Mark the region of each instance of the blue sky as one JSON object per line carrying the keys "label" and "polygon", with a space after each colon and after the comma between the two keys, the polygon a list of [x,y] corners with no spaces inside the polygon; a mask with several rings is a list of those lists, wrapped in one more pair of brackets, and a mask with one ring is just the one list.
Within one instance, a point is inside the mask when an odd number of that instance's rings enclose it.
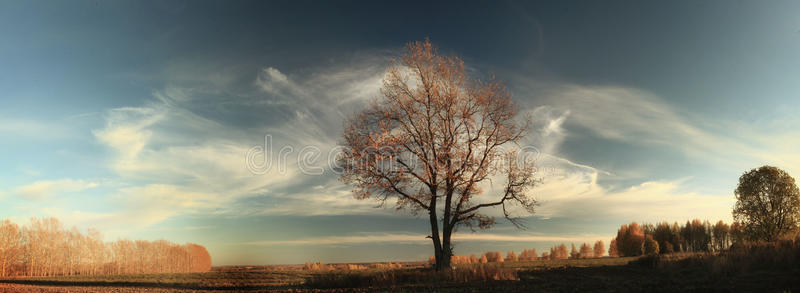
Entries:
{"label": "blue sky", "polygon": [[[301,148],[312,145],[326,155],[341,139],[342,120],[379,95],[380,82],[389,61],[400,56],[404,43],[429,37],[444,53],[460,55],[477,77],[493,73],[506,83],[522,112],[532,114],[535,122],[524,143],[539,148],[542,184],[533,192],[542,205],[523,231],[506,223],[486,232],[459,231],[456,237],[456,253],[467,254],[491,250],[545,249],[554,243],[609,240],[620,224],[635,221],[683,221],[694,218],[730,221],[734,187],[742,172],[768,163],[800,175],[800,82],[800,2],[719,1],[499,2],[380,3],[351,1],[336,3],[215,1],[1,1],[0,8],[0,216],[24,223],[28,217],[56,216],[68,225],[103,230],[106,238],[159,239],[207,245],[215,265],[301,263],[307,261],[344,262],[426,259],[431,253],[426,220],[367,201],[357,201],[324,162],[324,155],[308,164],[323,168],[323,175],[304,175],[297,161]],[[245,161],[248,150],[263,143],[268,134],[275,149],[294,147],[282,168],[275,166],[264,174],[250,173]]]}

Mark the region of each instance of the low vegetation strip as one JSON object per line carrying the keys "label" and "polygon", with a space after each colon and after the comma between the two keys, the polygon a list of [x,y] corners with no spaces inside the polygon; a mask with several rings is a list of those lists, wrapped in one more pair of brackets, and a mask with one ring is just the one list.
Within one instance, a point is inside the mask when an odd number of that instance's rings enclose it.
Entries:
{"label": "low vegetation strip", "polygon": [[479,282],[484,285],[493,281],[499,281],[518,280],[517,269],[497,264],[480,264],[478,265],[458,266],[450,270],[436,271],[430,268],[414,269],[395,269],[376,271],[329,272],[312,276],[305,282],[306,286],[313,288],[355,288],[374,287],[383,288],[414,284],[429,285],[451,283],[463,284]]}
{"label": "low vegetation strip", "polygon": [[[278,292],[358,292],[389,291],[412,292],[547,292],[602,291],[625,292],[649,291],[662,292],[685,291],[701,292],[710,291],[778,292],[800,290],[800,273],[796,260],[788,258],[783,261],[789,267],[763,261],[780,259],[777,255],[788,255],[800,251],[797,246],[762,244],[754,244],[746,247],[732,249],[730,254],[711,252],[681,253],[656,256],[524,261],[482,264],[459,264],[451,271],[436,272],[431,268],[420,267],[406,268],[372,268],[361,270],[303,270],[301,265],[291,269],[276,267],[229,268],[205,273],[75,276],[66,276],[4,279],[0,281],[0,292],[58,292],[69,291],[92,292],[210,292],[233,291]],[[766,263],[761,267],[751,266],[746,270],[711,270],[717,260],[727,260],[732,259],[731,267],[741,265],[744,257],[753,263]],[[658,258],[657,265],[653,265],[652,258]]]}

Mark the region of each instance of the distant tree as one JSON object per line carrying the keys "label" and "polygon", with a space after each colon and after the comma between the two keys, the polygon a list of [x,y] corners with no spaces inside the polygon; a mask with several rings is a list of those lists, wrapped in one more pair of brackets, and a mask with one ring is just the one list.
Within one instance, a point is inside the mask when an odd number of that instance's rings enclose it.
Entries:
{"label": "distant tree", "polygon": [[504,262],[504,259],[502,254],[498,251],[494,252],[486,252],[485,255],[489,263],[490,262]]}
{"label": "distant tree", "polygon": [[711,247],[712,233],[711,224],[707,221],[702,221],[698,219],[695,219],[687,222],[684,227],[681,228],[681,235],[688,250],[693,251],[709,251]]}
{"label": "distant tree", "polygon": [[454,264],[467,264],[471,263],[469,257],[460,255],[455,255],[451,256],[451,263]]}
{"label": "distant tree", "polygon": [[507,255],[506,259],[509,261],[514,262],[518,261],[518,257],[516,253],[512,250],[507,253]]}
{"label": "distant tree", "polygon": [[474,255],[476,254],[471,254],[470,257],[470,263],[475,264],[475,263],[479,263],[479,259]]}
{"label": "distant tree", "polygon": [[19,261],[21,256],[20,251],[22,247],[20,229],[18,225],[8,220],[4,220],[0,226],[0,261],[2,261],[0,272],[0,276],[8,276],[9,267]]}
{"label": "distant tree", "polygon": [[548,252],[542,252],[541,257],[544,260],[550,259],[550,253]]}
{"label": "distant tree", "polygon": [[539,259],[539,255],[536,249],[535,248],[531,248],[533,249],[530,249],[528,255],[529,255],[529,259],[527,260],[537,260]]}
{"label": "distant tree", "polygon": [[595,242],[594,246],[593,250],[594,249],[593,253],[594,257],[598,258],[602,257],[605,253],[605,248],[604,244],[602,240],[599,240]]}
{"label": "distant tree", "polygon": [[580,258],[579,257],[580,255],[578,250],[576,248],[574,244],[575,243],[571,243],[571,248],[569,256],[569,258],[574,259]]}
{"label": "distant tree", "polygon": [[727,249],[730,244],[730,226],[726,224],[720,220],[713,227],[713,245],[715,251],[721,251]]}
{"label": "distant tree", "polygon": [[686,251],[686,248],[684,244],[683,246],[684,241],[681,235],[681,229],[680,225],[676,222],[674,222],[670,228],[672,235],[672,241],[671,241],[674,251]]}
{"label": "distant tree", "polygon": [[536,249],[524,249],[520,255],[519,259],[523,261],[527,261],[536,260],[538,259],[538,255]]}
{"label": "distant tree", "polygon": [[495,257],[494,258],[494,262],[504,262],[504,258],[502,254],[498,251],[499,252],[494,252]]}
{"label": "distant tree", "polygon": [[652,236],[653,235],[646,235],[645,238],[643,245],[644,254],[655,254],[659,253],[659,245],[657,241],[656,242]]}
{"label": "distant tree", "polygon": [[[383,80],[382,99],[376,101],[363,111],[347,120],[344,132],[344,150],[338,160],[343,171],[340,177],[345,183],[353,185],[357,199],[375,198],[383,203],[390,198],[397,199],[397,208],[428,214],[438,271],[449,267],[449,257],[453,251],[451,236],[458,226],[487,229],[496,224],[495,218],[486,213],[487,209],[501,210],[508,221],[520,227],[520,219],[512,215],[510,207],[516,205],[532,215],[536,202],[528,191],[538,182],[534,177],[533,162],[511,148],[523,138],[528,124],[518,122],[517,109],[504,85],[494,80],[482,81],[469,77],[460,58],[441,56],[433,45],[427,41],[408,43],[406,53],[397,65],[390,66]],[[475,201],[472,197],[483,194],[483,185],[500,175],[506,180],[498,195],[483,196],[486,200]]]}
{"label": "distant tree", "polygon": [[558,246],[557,251],[558,255],[558,259],[567,259],[568,257],[568,251],[566,245],[563,244],[563,243]]}
{"label": "distant tree", "polygon": [[731,224],[730,229],[731,238],[732,244],[736,243],[740,243],[744,242],[747,237],[746,237],[743,226],[740,222],[735,222]]}
{"label": "distant tree", "polygon": [[109,243],[103,242],[102,236],[97,230],[89,229],[85,235],[74,227],[67,229],[55,218],[34,218],[26,225],[21,227],[7,219],[0,223],[0,273],[4,276],[42,276],[138,273],[203,272],[210,270],[211,262],[210,256],[204,247],[194,244],[178,245],[164,240],[150,241],[138,241],[120,240]]}
{"label": "distant tree", "polygon": [[527,251],[529,251],[528,255],[529,255],[528,261],[529,260],[538,260],[538,253],[536,249],[534,248],[531,249]]}
{"label": "distant tree", "polygon": [[665,242],[663,247],[660,245],[659,244],[660,249],[660,253],[665,254],[673,253],[674,251],[674,247],[671,242]]}
{"label": "distant tree", "polygon": [[647,223],[645,223],[641,225],[642,231],[643,229],[644,234],[649,235],[653,235],[655,230],[655,226],[653,224]]}
{"label": "distant tree", "polygon": [[733,216],[736,221],[743,224],[745,235],[751,240],[773,241],[783,234],[796,228],[800,219],[800,192],[793,177],[781,169],[771,166],[763,166],[751,170],[740,177],[739,184],[734,193],[737,200],[733,210]]}
{"label": "distant tree", "polygon": [[[488,263],[488,259],[486,255],[486,253],[482,254],[482,255],[480,259],[480,263]],[[434,264],[435,262],[435,257],[434,259]]]}
{"label": "distant tree", "polygon": [[644,238],[644,232],[639,224],[634,222],[629,225],[622,225],[618,231],[616,239],[618,252],[620,256],[634,256],[641,255],[642,253]]}
{"label": "distant tree", "polygon": [[[666,222],[661,222],[656,225],[653,232],[652,236],[658,243],[661,248],[661,253],[668,253],[672,252],[672,246],[671,244],[674,240],[670,224]],[[665,248],[670,247],[669,251]]]}
{"label": "distant tree", "polygon": [[580,258],[592,258],[594,257],[594,253],[593,249],[589,244],[585,243],[583,243],[580,248],[579,255]]}
{"label": "distant tree", "polygon": [[608,253],[610,257],[618,257],[619,255],[617,243],[617,239],[615,238],[613,238],[610,243]]}

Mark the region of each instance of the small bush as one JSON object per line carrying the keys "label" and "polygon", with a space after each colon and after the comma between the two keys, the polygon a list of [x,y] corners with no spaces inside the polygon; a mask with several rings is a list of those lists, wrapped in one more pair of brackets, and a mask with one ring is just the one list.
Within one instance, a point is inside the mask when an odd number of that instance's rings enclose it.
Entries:
{"label": "small bush", "polygon": [[773,270],[777,269],[786,270],[800,269],[800,239],[782,240],[770,242],[736,243],[727,251],[716,253],[712,252],[696,253],[677,253],[657,255],[649,255],[641,257],[631,262],[633,264],[662,269],[676,269],[700,266],[715,274],[733,274],[750,272],[758,270]]}

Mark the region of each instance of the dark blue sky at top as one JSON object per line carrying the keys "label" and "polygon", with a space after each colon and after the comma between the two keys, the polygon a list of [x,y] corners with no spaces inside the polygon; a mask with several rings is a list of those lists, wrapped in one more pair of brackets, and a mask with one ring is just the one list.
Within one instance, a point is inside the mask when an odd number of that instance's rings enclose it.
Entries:
{"label": "dark blue sky at top", "polygon": [[[350,52],[379,48],[397,48],[398,44],[429,37],[445,51],[454,52],[489,70],[544,71],[567,79],[590,83],[608,83],[644,87],[657,92],[670,93],[669,98],[681,103],[706,107],[721,105],[720,113],[748,103],[750,95],[781,80],[765,80],[752,68],[797,65],[797,59],[780,51],[781,43],[775,36],[795,34],[800,27],[779,17],[768,17],[774,13],[791,13],[794,2],[775,10],[777,5],[766,7],[755,1],[676,1],[657,3],[643,1],[515,2],[455,1],[451,2],[305,1],[228,1],[162,2],[119,1],[7,2],[2,3],[3,35],[18,37],[2,46],[4,67],[16,69],[14,75],[3,77],[4,87],[35,87],[52,75],[70,77],[51,91],[96,91],[99,95],[86,95],[76,100],[75,107],[97,105],[120,106],[140,93],[112,94],[104,91],[97,83],[109,84],[121,89],[137,88],[119,76],[157,72],[166,60],[204,59],[253,66],[271,64],[279,68],[302,68],[346,55]],[[722,83],[739,87],[723,94],[712,92]],[[37,67],[27,63],[26,56],[36,56],[40,61]],[[773,55],[753,54],[765,47],[773,50]],[[82,74],[73,74],[78,67]]]}

